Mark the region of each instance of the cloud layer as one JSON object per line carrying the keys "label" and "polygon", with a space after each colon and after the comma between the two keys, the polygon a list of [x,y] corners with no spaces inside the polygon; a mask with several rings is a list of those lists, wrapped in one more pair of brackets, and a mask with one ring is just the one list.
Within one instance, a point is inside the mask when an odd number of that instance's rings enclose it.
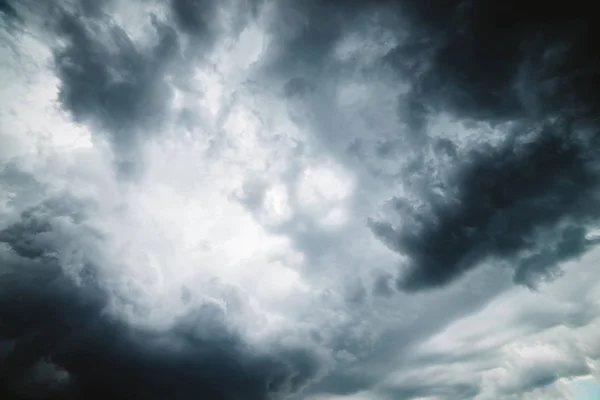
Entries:
{"label": "cloud layer", "polygon": [[598,64],[593,41],[599,27],[587,2],[573,1],[568,7],[535,2],[449,1],[351,1],[225,0],[103,1],[71,0],[55,4],[26,1],[0,1],[1,76],[0,145],[0,394],[25,399],[135,398],[272,399],[569,399],[573,379],[598,376],[599,279],[595,276],[599,189]]}

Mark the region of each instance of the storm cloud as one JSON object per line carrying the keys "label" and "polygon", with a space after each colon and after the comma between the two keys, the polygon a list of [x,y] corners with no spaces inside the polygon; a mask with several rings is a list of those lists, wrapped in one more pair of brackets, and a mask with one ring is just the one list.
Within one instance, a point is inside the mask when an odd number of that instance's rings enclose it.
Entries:
{"label": "storm cloud", "polygon": [[27,399],[81,399],[94,398],[310,400],[417,399],[537,400],[570,398],[574,380],[596,377],[600,368],[598,250],[600,171],[598,123],[600,66],[594,47],[599,25],[588,1],[557,5],[538,2],[449,1],[141,0],[68,0],[55,5],[30,1],[0,1],[1,80],[0,113],[0,397]]}
{"label": "storm cloud", "polygon": [[[262,354],[254,352],[226,327],[221,309],[208,307],[199,308],[166,331],[159,332],[130,326],[105,314],[107,296],[93,259],[83,256],[83,264],[76,283],[61,267],[60,255],[70,244],[69,232],[60,229],[75,230],[80,221],[56,207],[67,205],[60,200],[28,211],[22,215],[21,220],[0,232],[0,240],[7,248],[2,251],[3,274],[0,305],[2,312],[0,336],[8,353],[3,356],[3,385],[23,394],[56,398],[130,398],[134,396],[162,399],[171,396],[182,398],[262,399],[271,396],[277,398],[299,389],[320,372],[322,361],[307,349],[283,348],[275,354]],[[35,376],[41,364],[55,365],[57,369],[48,371],[49,376]]]}
{"label": "storm cloud", "polygon": [[508,261],[516,268],[515,281],[519,283],[535,283],[528,280],[553,268],[559,263],[586,251],[595,242],[587,237],[587,229],[593,227],[598,218],[597,204],[598,194],[598,166],[594,156],[596,144],[564,140],[570,133],[563,131],[553,131],[556,127],[542,128],[532,142],[521,144],[507,143],[502,149],[476,150],[448,183],[444,194],[431,191],[423,209],[410,210],[410,205],[400,198],[394,200],[394,206],[406,219],[401,229],[397,230],[387,223],[373,223],[373,231],[396,251],[408,257],[413,262],[402,285],[410,289],[444,284],[489,257]]}
{"label": "storm cloud", "polygon": [[[409,290],[443,285],[485,260],[497,259],[515,266],[515,282],[534,285],[535,281],[556,272],[557,265],[588,250],[593,243],[585,236],[597,225],[598,217],[595,204],[598,194],[598,98],[591,88],[598,87],[598,61],[591,48],[596,25],[586,5],[578,2],[568,9],[529,2],[495,4],[491,2],[440,2],[440,7],[408,6],[403,7],[414,26],[405,45],[399,46],[390,53],[389,60],[400,73],[410,76],[412,88],[401,99],[407,105],[400,114],[408,119],[410,128],[427,135],[425,124],[429,114],[443,110],[458,119],[494,125],[506,124],[500,144],[479,146],[456,157],[455,145],[451,146],[448,161],[430,167],[425,160],[419,170],[407,172],[418,177],[419,205],[401,197],[390,200],[403,221],[399,228],[380,220],[372,224],[373,231],[390,247],[408,259],[407,273],[399,282],[399,287]],[[439,141],[426,146],[436,148]]]}

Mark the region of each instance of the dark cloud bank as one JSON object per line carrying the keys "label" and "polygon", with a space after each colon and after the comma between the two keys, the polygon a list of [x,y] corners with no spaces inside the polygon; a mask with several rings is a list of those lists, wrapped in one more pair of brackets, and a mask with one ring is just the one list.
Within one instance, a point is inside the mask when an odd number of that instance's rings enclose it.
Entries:
{"label": "dark cloud bank", "polygon": [[[0,265],[0,397],[26,399],[256,399],[279,398],[298,391],[321,372],[324,364],[314,352],[290,346],[274,346],[269,353],[260,354],[249,348],[239,336],[228,328],[221,311],[207,307],[185,317],[170,330],[162,332],[132,327],[107,315],[103,310],[107,307],[109,295],[96,277],[98,269],[93,256],[87,257],[77,285],[62,269],[57,254],[75,240],[57,229],[56,219],[66,219],[76,227],[84,217],[75,213],[70,205],[59,199],[24,212],[19,221],[0,230]],[[3,18],[14,20],[20,18],[19,13],[46,13],[48,28],[66,42],[54,55],[56,70],[60,79],[59,98],[62,106],[77,121],[99,129],[106,133],[116,152],[119,171],[129,174],[136,144],[164,121],[172,90],[167,83],[166,65],[176,68],[185,58],[196,56],[183,54],[178,35],[190,35],[209,46],[211,38],[210,13],[218,3],[205,1],[175,0],[168,4],[174,21],[172,27],[154,21],[157,43],[148,49],[138,49],[124,31],[112,22],[107,10],[111,2],[76,1],[74,10],[26,2],[19,7],[7,2],[0,3]]]}
{"label": "dark cloud bank", "polygon": [[[285,87],[287,92],[305,91],[311,84],[294,76],[301,72],[306,74],[328,64],[329,54],[346,29],[371,9],[381,7],[399,16],[392,20],[408,32],[408,37],[382,59],[412,85],[409,93],[401,96],[399,115],[423,144],[451,156],[456,155],[455,143],[426,139],[428,117],[444,111],[459,119],[493,124],[514,123],[501,146],[477,149],[462,159],[446,163],[454,172],[435,195],[427,165],[418,165],[414,174],[425,187],[423,211],[394,198],[398,211],[406,223],[397,228],[384,221],[373,222],[373,232],[395,251],[409,259],[408,274],[398,283],[402,289],[413,290],[445,284],[483,260],[500,259],[516,265],[515,281],[530,284],[560,262],[583,253],[589,246],[585,231],[597,217],[594,203],[597,193],[597,165],[598,59],[594,51],[594,34],[598,31],[589,2],[576,1],[566,7],[538,2],[440,1],[422,2],[321,2],[315,1],[280,5],[280,19],[272,27],[281,39],[270,65],[278,74],[292,77]],[[89,18],[97,18],[98,12],[85,16],[61,13],[57,30],[70,41],[68,46],[56,54],[57,69],[61,79],[60,100],[77,120],[92,120],[106,128],[117,148],[128,149],[152,127],[160,126],[171,96],[166,66],[184,62],[176,29],[210,44],[217,32],[210,16],[215,13],[215,2],[179,0],[170,3],[175,27],[155,23],[158,40],[153,49],[138,50],[119,27],[105,26],[108,39],[98,40]],[[290,18],[304,20],[301,30],[290,37],[285,34]],[[537,248],[546,232],[553,232],[552,244]],[[252,15],[257,6],[254,2],[242,9],[244,16]],[[123,162],[126,168],[132,153],[123,150]],[[121,79],[113,79],[114,70]]]}
{"label": "dark cloud bank", "polygon": [[[287,89],[291,94],[309,90],[312,85],[296,78],[298,71],[315,71],[323,65],[345,26],[373,7],[388,7],[408,31],[408,38],[380,60],[411,83],[411,91],[403,96],[399,113],[426,144],[448,155],[449,174],[437,189],[428,184],[427,169],[417,170],[422,206],[417,208],[400,196],[390,201],[403,220],[401,227],[381,219],[370,223],[374,234],[406,260],[408,267],[397,283],[400,289],[412,291],[445,285],[484,260],[506,261],[515,268],[515,282],[533,285],[542,277],[557,273],[557,263],[582,255],[593,243],[586,233],[598,220],[598,161],[599,61],[593,38],[600,37],[591,2],[461,1],[360,1],[312,1],[281,6],[281,21],[293,10],[307,20],[306,28],[291,39],[283,37],[269,68],[291,79]],[[95,276],[94,259],[89,260],[78,286],[62,272],[55,254],[73,238],[62,233],[53,222],[57,216],[67,216],[75,226],[81,217],[52,204],[24,213],[19,221],[0,230],[2,275],[0,279],[0,397],[9,398],[85,399],[90,398],[143,399],[264,399],[295,392],[319,373],[321,366],[317,356],[303,349],[273,350],[274,354],[256,354],[222,324],[222,316],[213,310],[200,310],[167,332],[153,332],[130,327],[103,314],[107,296]],[[166,68],[185,59],[180,36],[200,37],[209,44],[214,31],[210,16],[217,2],[176,0],[170,2],[173,26],[156,22],[157,43],[149,49],[138,49],[118,27],[111,26],[103,8],[92,2],[82,2],[76,13],[53,9],[52,29],[67,40],[67,45],[55,54],[62,106],[78,121],[103,128],[126,164],[130,149],[149,128],[160,124],[170,97]],[[501,145],[478,148],[459,158],[454,143],[427,138],[428,116],[445,111],[457,118],[496,125],[512,122]],[[0,1],[2,19],[21,20],[15,2]],[[464,388],[464,397],[475,395],[471,388]],[[420,388],[404,397],[418,396]]]}
{"label": "dark cloud bank", "polygon": [[[398,197],[389,200],[402,222],[395,224],[384,219],[370,221],[373,233],[407,261],[397,285],[400,290],[412,291],[443,286],[484,261],[497,261],[515,267],[514,282],[531,286],[560,272],[558,265],[582,254],[595,243],[587,236],[598,220],[598,127],[600,62],[595,50],[598,22],[590,2],[576,1],[568,4],[533,1],[383,1],[307,2],[281,12],[282,25],[291,26],[298,20],[304,21],[292,36],[285,36],[286,29],[275,24],[275,30],[282,39],[269,67],[279,76],[289,77],[283,91],[295,99],[303,96],[344,68],[332,58],[335,46],[343,36],[379,11],[377,24],[402,32],[400,43],[376,62],[380,67],[392,69],[410,88],[407,94],[400,88],[388,88],[399,93],[398,117],[406,127],[405,153],[419,153],[421,158],[397,174],[403,187],[409,189],[419,199]],[[442,113],[470,125],[484,124],[504,131],[500,145],[491,146],[481,137],[481,146],[464,153],[459,144],[445,138],[435,139],[429,135],[429,121]],[[384,159],[391,148],[385,143],[375,151]],[[430,165],[427,153],[436,153],[436,165]]]}
{"label": "dark cloud bank", "polygon": [[583,254],[593,243],[586,235],[598,220],[598,162],[599,60],[593,49],[598,24],[588,3],[576,1],[567,5],[536,2],[433,1],[403,4],[404,15],[413,25],[409,39],[389,54],[389,63],[411,79],[412,89],[403,99],[402,115],[410,115],[409,121],[419,121],[411,127],[426,136],[427,116],[443,111],[459,119],[496,125],[511,122],[501,145],[482,146],[456,159],[456,148],[451,142],[430,140],[428,145],[446,154],[450,160],[444,167],[451,171],[444,182],[435,182],[426,165],[413,173],[420,184],[421,203],[418,207],[402,198],[392,199],[393,205],[404,221],[400,227],[384,221],[372,221],[372,231],[392,249],[408,259],[406,271],[397,284],[401,289],[411,291],[445,285],[480,262],[493,259],[507,262],[515,268],[514,281],[530,285],[557,272],[557,264]]}
{"label": "dark cloud bank", "polygon": [[[0,286],[0,340],[3,394],[33,398],[72,399],[138,398],[157,399],[253,399],[276,398],[296,391],[319,372],[322,362],[308,350],[289,348],[273,349],[273,354],[258,354],[251,351],[238,336],[227,328],[221,311],[207,307],[187,316],[165,333],[135,328],[102,313],[107,304],[107,294],[97,279],[93,257],[86,257],[78,285],[61,270],[57,254],[73,240],[66,231],[77,229],[82,217],[73,213],[71,205],[60,200],[47,203],[23,213],[20,221],[0,231],[0,242],[4,247],[0,257],[4,269]],[[57,218],[67,218],[69,222],[66,229],[64,222],[58,226]]]}

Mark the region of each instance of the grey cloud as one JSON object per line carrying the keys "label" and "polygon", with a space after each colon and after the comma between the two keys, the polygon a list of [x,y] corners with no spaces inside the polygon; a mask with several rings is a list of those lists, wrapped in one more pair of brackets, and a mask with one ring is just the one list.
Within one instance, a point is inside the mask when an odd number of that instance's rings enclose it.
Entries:
{"label": "grey cloud", "polygon": [[[387,331],[370,344],[367,352],[361,354],[359,360],[346,365],[341,365],[317,383],[306,389],[309,394],[324,393],[336,395],[349,395],[367,390],[371,390],[382,398],[411,398],[409,394],[415,398],[446,394],[452,400],[451,393],[460,393],[463,389],[476,390],[478,385],[465,378],[455,385],[433,380],[428,382],[426,377],[422,378],[423,384],[415,384],[413,380],[394,386],[382,385],[382,379],[394,371],[411,371],[427,366],[414,359],[413,349],[418,347],[423,341],[439,333],[447,325],[468,315],[476,313],[483,308],[496,296],[506,290],[511,281],[505,279],[504,270],[489,270],[484,273],[480,270],[478,276],[472,277],[472,283],[482,285],[483,290],[476,292],[472,291],[469,286],[455,285],[454,291],[432,293],[433,297],[414,299],[415,294],[396,293],[387,307],[380,304],[378,310],[389,318],[399,317],[398,321]],[[436,355],[436,359],[427,361],[439,365],[450,364],[457,359],[448,360],[442,356]],[[343,332],[337,342],[341,344],[347,339],[347,333]],[[392,293],[393,277],[387,277],[389,291]],[[360,320],[361,316],[357,314],[356,320]],[[455,357],[461,357],[459,352]]]}
{"label": "grey cloud", "polygon": [[543,246],[539,251],[520,260],[516,267],[514,278],[517,283],[524,283],[530,286],[535,286],[537,280],[541,277],[548,276],[551,278],[553,274],[562,273],[558,268],[558,264],[574,259],[583,254],[599,242],[597,239],[591,239],[587,237],[588,233],[584,226],[568,226],[560,229],[556,229],[560,236],[555,243]]}
{"label": "grey cloud", "polygon": [[477,384],[462,383],[430,384],[433,382],[415,382],[396,389],[392,388],[382,391],[383,395],[390,399],[413,399],[427,397],[435,397],[447,399],[465,400],[474,398],[479,394],[480,390]]}
{"label": "grey cloud", "polygon": [[[369,17],[368,13],[385,1],[366,2],[362,1],[347,1],[342,5],[333,1],[310,0],[301,2],[295,1],[284,1],[278,4],[276,15],[269,29],[277,40],[269,51],[268,60],[265,66],[265,71],[276,76],[295,80],[306,79],[308,84],[319,84],[320,79],[338,72],[342,66],[337,64],[333,59],[332,54],[336,44],[348,33],[348,28],[352,28],[365,22]],[[382,20],[380,22],[390,22]]]}
{"label": "grey cloud", "polygon": [[[141,397],[151,399],[178,398],[233,399],[258,399],[277,398],[297,391],[318,375],[324,364],[318,355],[307,348],[274,345],[269,353],[261,354],[251,351],[237,334],[225,326],[222,311],[207,306],[198,309],[183,318],[170,330],[160,332],[135,328],[113,319],[103,312],[108,298],[95,273],[98,267],[90,260],[77,285],[63,272],[55,253],[71,239],[54,230],[52,242],[42,239],[51,231],[52,215],[63,216],[63,212],[47,205],[38,210],[31,210],[18,222],[0,232],[0,242],[8,247],[1,252],[3,271],[0,281],[0,339],[9,345],[9,352],[0,359],[2,383],[6,396],[16,392],[25,398],[123,398]],[[31,378],[45,361],[58,367],[47,374],[62,370],[69,378],[62,384],[50,385],[48,393],[27,394],[27,389],[35,385]]]}
{"label": "grey cloud", "polygon": [[[250,20],[258,15],[260,9],[264,2],[263,0],[251,0],[227,2],[217,2],[209,0],[168,0],[168,4],[174,21],[183,33],[188,34],[191,39],[197,44],[203,44],[205,49],[211,46],[217,38],[220,33],[225,29],[231,30],[239,33],[243,27],[245,27]],[[232,12],[226,26],[222,26],[219,14],[221,8],[229,8]]]}
{"label": "grey cloud", "polygon": [[331,12],[327,13],[332,7],[317,1],[310,1],[302,3],[281,4],[276,18],[271,29],[278,39],[278,43],[271,51],[271,64],[267,69],[276,73],[282,73],[286,75],[298,73],[305,74],[309,71],[316,72],[324,65],[324,58],[328,56],[335,41],[339,36],[339,22],[332,18]]}
{"label": "grey cloud", "polygon": [[39,201],[42,186],[32,174],[23,171],[13,163],[7,163],[0,168],[0,180],[1,186],[0,190],[8,197],[7,205],[23,209]]}
{"label": "grey cloud", "polygon": [[[395,286],[408,292],[446,286],[487,260],[512,267],[514,282],[534,286],[561,273],[560,264],[580,257],[597,243],[586,236],[598,221],[598,159],[597,154],[598,63],[592,43],[597,29],[589,4],[578,1],[567,7],[539,2],[435,1],[427,2],[346,2],[341,7],[332,2],[305,2],[297,7],[285,7],[273,29],[278,35],[265,70],[272,75],[265,81],[277,83],[293,106],[292,117],[303,122],[317,143],[346,167],[357,173],[360,189],[371,186],[369,179],[378,178],[402,188],[392,202],[397,210],[392,217],[372,220],[372,232],[409,264]],[[377,385],[386,367],[395,368],[401,361],[392,357],[453,318],[426,327],[413,325],[414,332],[404,334],[400,327],[395,333],[402,339],[382,338],[376,351],[348,368],[341,367],[311,389],[311,393],[351,394]],[[332,55],[337,43],[365,21],[365,16],[379,6],[402,22],[386,27],[398,32],[399,44],[368,67],[345,65]],[[368,97],[364,133],[357,124],[362,115],[350,115],[334,107],[336,79],[347,75],[359,81],[367,74],[375,82],[392,68],[398,80],[382,79],[387,85],[380,95],[387,100],[394,93],[393,116],[378,95]],[[471,149],[452,137],[435,138],[429,121],[441,115],[478,126],[484,125],[505,130],[499,144],[491,145],[485,131],[469,130],[479,140]],[[439,395],[443,398],[473,398],[479,385],[433,383],[398,389],[391,397]],[[309,256],[323,254],[323,238],[314,243],[292,235]],[[384,176],[383,167],[366,165],[366,153],[373,153],[381,162],[398,159],[397,166]],[[355,163],[343,152],[352,146]],[[541,387],[550,381],[543,375],[536,384]],[[298,110],[303,106],[308,110],[303,116]]]}
{"label": "grey cloud", "polygon": [[195,36],[207,37],[214,28],[213,26],[215,19],[215,12],[217,11],[216,2],[208,0],[171,0],[170,6],[176,20],[183,30],[191,33]]}
{"label": "grey cloud", "polygon": [[312,90],[313,88],[309,82],[304,79],[300,78],[291,78],[285,83],[284,88],[284,92],[287,98],[299,96],[301,97]]}
{"label": "grey cloud", "polygon": [[[587,228],[600,216],[596,205],[599,179],[594,153],[595,143],[567,142],[564,136],[570,134],[554,126],[542,130],[533,142],[520,145],[511,140],[501,148],[475,152],[447,185],[443,196],[430,193],[423,209],[415,209],[403,199],[396,199],[396,208],[405,221],[400,228],[385,222],[372,222],[373,230],[390,248],[409,258],[409,268],[399,285],[407,290],[443,285],[483,261],[492,258],[508,261],[516,267],[515,280],[520,283],[531,283],[531,276],[542,274],[557,263],[578,256],[594,243],[586,238]],[[551,231],[557,238],[554,245],[552,239],[542,235]],[[539,253],[529,255],[530,250]]]}
{"label": "grey cloud", "polygon": [[179,48],[177,34],[173,29],[157,21],[153,23],[158,39],[156,45],[149,50],[140,49],[122,28],[113,24],[106,16],[89,18],[65,12],[59,12],[58,33],[68,41],[66,47],[57,51],[55,56],[58,73],[61,80],[59,98],[64,108],[71,113],[79,122],[90,122],[106,130],[118,151],[126,154],[136,144],[140,136],[159,129],[165,118],[172,94],[172,88],[168,85],[166,68],[178,54]]}
{"label": "grey cloud", "polygon": [[[596,243],[586,233],[597,221],[597,143],[594,116],[597,109],[597,62],[586,57],[592,45],[588,21],[593,14],[548,4],[441,1],[426,2],[344,1],[281,2],[271,32],[274,40],[260,64],[259,83],[279,88],[288,101],[301,103],[313,112],[305,125],[318,147],[356,173],[358,185],[365,193],[376,187],[373,177],[414,191],[409,199],[399,195],[390,200],[398,215],[370,223],[373,233],[408,262],[408,269],[395,286],[412,291],[448,285],[486,259],[503,261],[514,268],[514,281],[533,286],[543,277],[559,274],[558,263],[578,258]],[[68,209],[24,214],[20,222],[0,231],[2,265],[12,271],[0,278],[5,290],[0,293],[3,320],[0,329],[10,355],[0,359],[3,366],[1,388],[30,380],[45,360],[57,369],[43,374],[68,376],[66,382],[44,390],[49,398],[165,398],[263,399],[296,392],[318,376],[326,364],[309,349],[274,348],[270,354],[253,354],[235,333],[228,331],[219,310],[207,308],[185,317],[169,332],[144,331],[113,320],[101,312],[107,296],[98,285],[93,257],[83,271],[84,288],[73,285],[52,256],[70,238],[53,229],[52,218],[70,214]],[[67,45],[55,53],[62,105],[78,121],[107,131],[125,169],[139,140],[163,123],[171,94],[167,76],[190,56],[181,45],[184,36],[209,44],[219,27],[213,22],[217,2],[174,0],[167,3],[173,26],[154,22],[158,43],[149,49],[140,49],[95,1],[81,2],[78,14],[60,10],[58,28]],[[375,300],[355,280],[343,280],[347,303],[356,309],[349,326],[362,318],[361,309],[374,306],[373,301],[390,301],[389,307],[375,310],[390,316],[415,310],[370,348],[341,327],[331,342],[362,357],[356,362],[333,372],[328,378],[308,389],[309,394],[348,394],[377,387],[383,377],[395,369],[414,368],[407,356],[415,345],[452,321],[481,307],[506,286],[499,270],[489,274],[495,281],[477,294],[414,298],[407,294],[392,295],[394,276],[386,275],[374,280]],[[333,60],[332,51],[346,32],[361,24],[374,7],[382,7],[391,20],[403,21],[385,28],[402,30],[400,45],[368,67],[350,66]],[[499,125],[516,121],[521,130],[509,131],[498,146],[479,145],[469,152],[453,139],[431,137],[429,121],[443,112],[457,119]],[[349,115],[333,108],[335,77],[387,73],[391,66],[398,79],[385,81],[385,91],[368,98],[364,129],[352,126],[364,115]],[[324,232],[309,223],[301,230],[302,215],[276,231],[291,238],[293,247],[306,255],[307,264],[321,268],[332,254],[346,262],[346,236]],[[425,380],[380,391],[392,399],[436,395],[445,398],[472,398],[480,388],[469,380]],[[583,373],[583,368],[543,369],[514,389],[514,393],[550,384],[554,372],[564,375]],[[260,182],[245,187],[244,205],[253,210],[263,201],[264,189]],[[381,162],[400,160],[384,178],[381,165],[366,166],[366,152]],[[355,143],[355,158],[346,157],[350,142]],[[593,132],[590,138],[577,136],[586,129]],[[188,115],[185,119],[191,125],[197,121]],[[387,98],[396,99],[388,110]],[[78,214],[68,217],[77,225]],[[451,364],[441,357],[433,362]]]}
{"label": "grey cloud", "polygon": [[133,40],[125,29],[113,21],[109,2],[75,1],[75,11],[55,7],[49,15],[56,21],[51,21],[55,32],[68,44],[55,50],[55,63],[60,82],[59,99],[64,109],[71,113],[76,121],[93,125],[93,132],[106,131],[116,150],[118,167],[125,175],[137,172],[136,149],[144,138],[159,134],[173,116],[170,107],[175,87],[184,91],[188,90],[186,79],[191,71],[189,67],[206,63],[204,57],[221,35],[237,35],[256,14],[261,1],[233,2],[233,16],[227,22],[230,26],[221,26],[220,4],[213,1],[185,0],[174,0],[166,2],[169,11],[165,21],[150,13],[146,15],[155,36],[152,46],[141,45]]}
{"label": "grey cloud", "polygon": [[[501,296],[502,300],[451,325],[432,342],[423,344],[424,354],[415,353],[416,357],[409,362],[409,371],[421,371],[414,374],[409,372],[401,387],[414,381],[430,381],[430,386],[444,385],[448,380],[475,383],[481,387],[481,398],[487,399],[506,398],[512,399],[531,398],[547,398],[538,393],[563,385],[560,380],[586,376],[594,371],[594,364],[597,360],[597,341],[588,339],[596,337],[597,307],[587,292],[597,287],[597,282],[590,278],[594,273],[598,253],[596,249],[558,281],[550,284],[543,293],[515,288]],[[474,376],[470,371],[479,371]]]}
{"label": "grey cloud", "polygon": [[374,294],[386,297],[392,295],[394,292],[393,285],[394,287],[393,281],[393,277],[388,274],[383,274],[375,279],[373,290]]}
{"label": "grey cloud", "polygon": [[[400,9],[409,26],[409,38],[389,55],[389,61],[404,74],[408,74],[413,82],[413,95],[424,100],[439,111],[450,110],[463,117],[490,120],[521,117],[523,105],[515,84],[524,65],[537,57],[536,71],[540,74],[538,85],[552,78],[557,85],[550,98],[539,99],[548,107],[563,109],[568,106],[562,101],[552,103],[569,93],[578,95],[580,101],[597,102],[598,98],[587,85],[597,86],[598,61],[593,58],[592,39],[595,28],[589,3],[578,0],[566,7],[536,1],[520,2],[512,1],[500,3],[489,1],[435,1],[427,3],[400,2]],[[566,43],[569,49],[555,60],[548,60],[548,50]]]}
{"label": "grey cloud", "polygon": [[[520,128],[507,132],[503,144],[496,148],[481,147],[467,156],[467,162],[450,159],[433,168],[437,174],[448,171],[456,176],[440,186],[422,161],[414,171],[404,171],[423,178],[417,195],[423,206],[416,206],[413,200],[399,198],[394,200],[403,222],[399,227],[387,221],[374,221],[371,225],[374,233],[396,252],[408,258],[407,271],[397,284],[408,291],[447,284],[482,261],[499,258],[515,266],[515,282],[533,285],[541,278],[558,272],[557,265],[583,254],[595,243],[585,238],[599,217],[595,203],[598,193],[597,125],[592,118],[597,118],[600,103],[590,87],[598,87],[598,63],[593,54],[590,41],[596,29],[585,4],[575,3],[565,11],[563,7],[542,5],[535,2],[500,3],[478,1],[474,2],[439,2],[440,8],[403,3],[401,7],[410,24],[409,39],[388,55],[386,60],[411,81],[412,89],[401,98],[405,105],[400,114],[412,131],[423,131],[428,117],[438,112],[448,112],[456,117],[495,124],[508,121],[519,122]],[[541,125],[541,132],[532,138],[530,132]],[[455,154],[454,146],[446,146],[448,155]]]}
{"label": "grey cloud", "polygon": [[577,363],[558,363],[547,365],[538,365],[525,371],[519,382],[511,387],[504,388],[501,392],[505,395],[521,395],[532,391],[539,388],[543,388],[551,385],[561,378],[573,378],[587,375],[591,372],[589,367],[583,362]]}
{"label": "grey cloud", "polygon": [[18,17],[18,14],[16,10],[13,5],[12,5],[10,0],[1,0],[0,3],[0,14],[4,17],[9,19],[13,19]]}
{"label": "grey cloud", "polygon": [[[446,1],[420,2],[350,2],[342,7],[330,2],[306,2],[300,6],[283,8],[274,31],[281,33],[266,69],[283,78],[283,87],[291,101],[303,103],[309,110],[307,117],[318,141],[349,168],[360,169],[340,149],[355,144],[355,158],[364,161],[368,146],[374,146],[373,155],[381,160],[402,159],[395,172],[385,176],[370,167],[369,175],[396,181],[398,185],[413,191],[411,199],[394,198],[402,224],[398,225],[387,220],[373,221],[372,230],[392,249],[408,259],[408,270],[397,286],[407,290],[444,285],[485,260],[494,259],[515,263],[515,281],[533,286],[539,279],[557,273],[556,265],[585,253],[594,243],[586,239],[586,232],[599,218],[593,204],[597,194],[596,139],[577,137],[587,130],[597,136],[598,95],[598,62],[592,44],[597,28],[587,2],[576,1],[568,8],[536,2]],[[339,111],[327,109],[333,95],[327,89],[348,67],[333,58],[334,47],[348,33],[361,26],[377,9],[386,28],[398,32],[399,44],[372,64],[381,70],[369,72],[376,75],[391,67],[398,76],[397,87],[389,86],[387,90],[397,93],[397,114],[386,124],[376,120],[365,124],[373,130],[363,134],[372,144],[345,131],[344,120],[356,116],[331,117]],[[512,123],[516,128],[507,129],[500,147],[489,147],[484,132],[480,133],[482,145],[466,154],[461,144],[445,138],[433,139],[428,121],[444,112],[456,119],[498,126]],[[397,134],[382,135],[381,128],[396,130]],[[433,150],[435,164],[427,163]],[[534,138],[529,132],[542,129]],[[447,181],[439,177],[453,175]]]}

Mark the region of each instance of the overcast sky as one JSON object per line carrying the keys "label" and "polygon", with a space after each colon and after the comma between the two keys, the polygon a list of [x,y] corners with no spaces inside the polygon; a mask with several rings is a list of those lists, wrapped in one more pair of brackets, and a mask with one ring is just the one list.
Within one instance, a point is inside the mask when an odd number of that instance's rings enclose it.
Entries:
{"label": "overcast sky", "polygon": [[0,0],[0,398],[30,399],[375,400],[529,400],[596,399],[600,367],[600,202],[600,60],[594,39],[600,32],[591,1],[573,0],[565,4],[538,1],[430,0],[333,1],[329,0]]}

